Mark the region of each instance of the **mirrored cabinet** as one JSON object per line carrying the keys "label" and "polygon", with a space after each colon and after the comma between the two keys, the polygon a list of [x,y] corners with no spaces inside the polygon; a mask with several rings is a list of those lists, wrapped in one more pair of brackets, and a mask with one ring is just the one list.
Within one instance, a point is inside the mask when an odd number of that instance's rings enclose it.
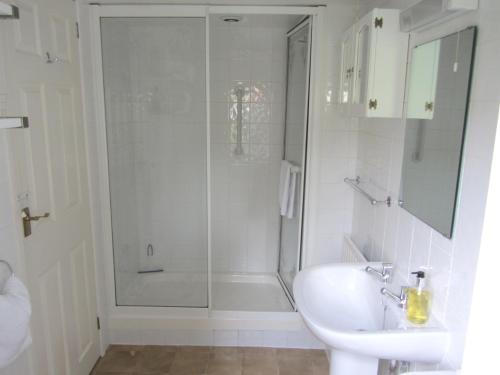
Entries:
{"label": "mirrored cabinet", "polygon": [[415,47],[413,50],[409,80],[411,84],[408,91],[408,101],[407,118],[416,119],[422,119],[431,120],[434,116],[437,79],[441,40],[437,40]]}
{"label": "mirrored cabinet", "polygon": [[403,113],[403,105],[405,84],[406,64],[408,45],[408,34],[399,30],[399,11],[392,9],[375,9],[363,17],[345,32],[342,42],[341,75],[339,95],[339,102],[344,113],[362,117],[389,117],[401,118]]}

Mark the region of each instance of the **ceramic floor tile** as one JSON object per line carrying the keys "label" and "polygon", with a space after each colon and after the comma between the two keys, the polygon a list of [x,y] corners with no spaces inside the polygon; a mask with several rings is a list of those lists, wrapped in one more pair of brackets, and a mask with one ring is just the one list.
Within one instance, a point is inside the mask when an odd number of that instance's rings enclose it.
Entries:
{"label": "ceramic floor tile", "polygon": [[128,374],[137,372],[138,362],[138,356],[141,352],[131,351],[127,351],[123,350],[121,351],[108,351],[105,356],[101,360],[96,369],[97,373],[106,373]]}
{"label": "ceramic floor tile", "polygon": [[200,360],[182,360],[176,359],[172,364],[168,373],[170,375],[204,375],[207,369],[208,361]]}
{"label": "ceramic floor tile", "polygon": [[171,350],[168,346],[164,349],[165,348],[158,347],[154,348],[145,348],[140,354],[138,360],[138,370],[142,373],[151,374],[164,373],[168,373],[176,356],[176,352]]}
{"label": "ceramic floor tile", "polygon": [[230,347],[156,346],[138,346],[114,345],[108,349],[106,354],[98,363],[91,375],[114,375],[118,374],[129,375],[310,375],[328,375],[328,361],[324,352],[319,350],[281,349],[254,347],[250,348]]}

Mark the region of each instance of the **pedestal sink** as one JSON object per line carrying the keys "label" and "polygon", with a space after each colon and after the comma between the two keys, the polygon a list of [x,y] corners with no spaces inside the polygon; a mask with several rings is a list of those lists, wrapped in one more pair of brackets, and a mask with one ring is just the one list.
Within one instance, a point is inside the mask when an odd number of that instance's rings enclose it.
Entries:
{"label": "pedestal sink", "polygon": [[[364,271],[367,265],[381,269],[381,263],[358,263],[354,264],[330,264],[313,267],[301,271],[295,279],[293,289],[298,310],[311,332],[331,349],[330,375],[377,375],[378,359],[389,359],[424,362],[439,362],[443,356],[447,346],[448,336],[447,332],[438,322],[431,319],[425,326],[416,327],[406,322],[403,311],[381,296],[380,289],[385,285]],[[386,286],[398,291],[400,286]]]}

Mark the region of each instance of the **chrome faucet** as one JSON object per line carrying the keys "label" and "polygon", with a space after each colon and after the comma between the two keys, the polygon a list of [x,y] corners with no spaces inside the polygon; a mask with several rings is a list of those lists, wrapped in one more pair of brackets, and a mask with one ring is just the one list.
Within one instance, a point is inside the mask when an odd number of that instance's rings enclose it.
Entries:
{"label": "chrome faucet", "polygon": [[391,282],[392,278],[393,269],[393,265],[390,263],[382,263],[382,270],[380,271],[368,265],[365,269],[366,272],[370,274],[376,275],[380,280],[387,284]]}
{"label": "chrome faucet", "polygon": [[400,295],[399,296],[386,288],[382,288],[380,291],[381,294],[388,297],[395,302],[396,302],[397,306],[404,309],[406,307],[407,301],[407,294],[406,290],[407,288],[408,287],[405,286],[401,287]]}

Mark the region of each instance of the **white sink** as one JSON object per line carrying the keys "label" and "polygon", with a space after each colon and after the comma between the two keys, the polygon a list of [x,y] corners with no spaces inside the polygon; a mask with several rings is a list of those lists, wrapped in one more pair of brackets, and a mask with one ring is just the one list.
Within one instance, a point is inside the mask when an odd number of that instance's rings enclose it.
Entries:
{"label": "white sink", "polygon": [[[340,375],[348,374],[369,375],[377,373],[378,359],[389,359],[425,362],[439,362],[443,356],[447,345],[448,335],[445,329],[432,320],[422,327],[415,327],[405,322],[404,312],[380,294],[380,289],[385,285],[363,270],[368,265],[380,269],[382,263],[358,263],[356,264],[331,264],[312,267],[299,272],[295,279],[293,290],[298,310],[310,330],[322,341],[331,348],[331,374]],[[399,286],[390,285],[387,287],[399,293]]]}

